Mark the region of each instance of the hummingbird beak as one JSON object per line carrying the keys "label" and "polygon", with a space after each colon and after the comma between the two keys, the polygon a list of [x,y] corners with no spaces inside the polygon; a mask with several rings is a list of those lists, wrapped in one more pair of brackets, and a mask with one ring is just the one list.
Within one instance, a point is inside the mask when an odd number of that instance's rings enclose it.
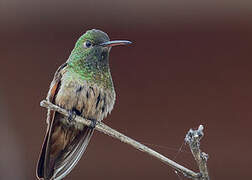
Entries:
{"label": "hummingbird beak", "polygon": [[99,44],[100,46],[107,47],[111,47],[121,45],[127,45],[132,43],[132,42],[125,40],[115,40],[113,41],[109,41]]}

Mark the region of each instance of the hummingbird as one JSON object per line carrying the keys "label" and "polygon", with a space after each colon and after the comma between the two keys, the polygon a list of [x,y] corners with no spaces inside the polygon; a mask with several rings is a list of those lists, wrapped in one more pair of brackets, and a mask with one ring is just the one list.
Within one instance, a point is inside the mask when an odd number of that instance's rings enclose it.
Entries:
{"label": "hummingbird", "polygon": [[[109,66],[109,55],[110,51],[113,46],[130,44],[130,41],[120,40],[111,41],[106,33],[100,30],[93,29],[85,32],[77,41],[67,61],[58,68],[51,83],[47,96],[47,101],[51,102],[67,110],[69,115],[65,116],[57,112],[48,109],[47,118],[47,129],[37,167],[37,175],[38,179],[51,180],[59,180],[65,177],[75,166],[83,154],[92,136],[96,122],[102,121],[112,110],[114,105],[116,96]],[[77,115],[90,120],[93,122],[91,126],[87,126],[74,120],[75,115]]]}

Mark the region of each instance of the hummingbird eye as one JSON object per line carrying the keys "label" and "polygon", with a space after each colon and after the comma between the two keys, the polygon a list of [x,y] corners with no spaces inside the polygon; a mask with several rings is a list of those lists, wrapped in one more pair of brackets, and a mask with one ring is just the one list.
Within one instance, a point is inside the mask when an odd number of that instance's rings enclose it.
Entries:
{"label": "hummingbird eye", "polygon": [[84,48],[90,48],[92,45],[93,44],[89,41],[85,41],[84,44]]}

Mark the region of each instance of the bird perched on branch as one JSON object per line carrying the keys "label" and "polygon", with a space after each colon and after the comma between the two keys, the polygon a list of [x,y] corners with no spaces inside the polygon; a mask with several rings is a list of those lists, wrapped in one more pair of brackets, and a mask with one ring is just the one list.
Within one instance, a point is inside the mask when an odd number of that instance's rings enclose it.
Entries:
{"label": "bird perched on branch", "polygon": [[[37,168],[37,176],[39,179],[50,180],[50,179],[59,180],[66,176],[75,166],[84,152],[88,144],[93,133],[96,121],[100,121],[107,116],[107,114],[112,111],[115,100],[115,92],[109,66],[109,53],[112,46],[131,44],[131,41],[110,41],[108,35],[102,31],[93,29],[88,31],[79,38],[67,61],[59,67],[55,74],[47,96],[47,100],[69,111],[69,116],[67,117],[57,112],[48,110],[47,122],[48,126]],[[92,126],[89,127],[73,120],[76,114],[92,121]]]}

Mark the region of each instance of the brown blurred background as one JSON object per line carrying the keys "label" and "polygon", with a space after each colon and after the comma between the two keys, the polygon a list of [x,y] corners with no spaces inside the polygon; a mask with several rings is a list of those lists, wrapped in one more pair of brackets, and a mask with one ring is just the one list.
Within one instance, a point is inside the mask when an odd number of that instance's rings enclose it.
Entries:
{"label": "brown blurred background", "polygon": [[[0,131],[0,180],[35,180],[35,168],[46,128],[45,120],[46,116],[46,110],[40,107],[39,103],[46,95],[54,73],[60,64],[66,61],[78,37],[88,29],[95,28],[101,29],[109,34],[111,39],[128,39],[135,43],[129,47],[117,47],[112,50],[110,57],[111,70],[117,94],[117,99],[115,107],[112,113],[105,121],[110,126],[142,142],[158,145],[165,147],[150,146],[191,169],[198,170],[187,146],[175,157],[188,129],[203,124],[205,128],[205,136],[202,142],[202,149],[210,155],[209,164],[209,169],[212,179],[228,179],[249,178],[252,162],[250,134],[252,113],[251,109],[252,95],[252,74],[251,70],[252,46],[252,1],[248,0],[233,1],[229,0],[186,0],[124,1],[112,0],[100,1],[96,0],[76,1],[57,0],[53,1],[27,0],[0,0],[0,56],[1,62],[0,81],[0,116],[1,120]],[[65,180],[90,179],[179,179],[172,169],[147,155],[96,131],[84,156],[73,171],[67,176]]]}

